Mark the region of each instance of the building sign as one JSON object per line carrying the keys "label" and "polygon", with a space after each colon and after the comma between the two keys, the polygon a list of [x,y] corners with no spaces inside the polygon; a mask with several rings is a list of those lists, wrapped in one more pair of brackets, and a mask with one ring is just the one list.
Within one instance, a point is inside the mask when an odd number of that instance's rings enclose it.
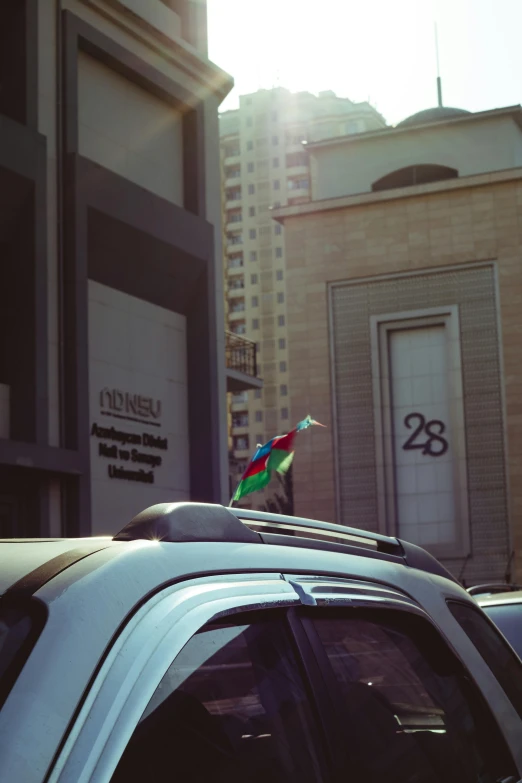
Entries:
{"label": "building sign", "polygon": [[[94,422],[91,428],[91,437],[98,440],[98,456],[108,460],[107,471],[109,478],[152,484],[155,480],[155,470],[163,464],[163,453],[168,450],[168,439],[148,432],[138,432],[113,426],[107,427]],[[160,400],[114,389],[104,388],[99,394],[100,414],[159,427],[162,407]]]}
{"label": "building sign", "polygon": [[148,423],[154,426],[161,426],[160,421],[162,410],[161,402],[160,400],[138,394],[134,394],[114,388],[110,389],[106,387],[100,391],[99,399],[100,405],[100,411],[102,415],[110,416],[127,420]]}

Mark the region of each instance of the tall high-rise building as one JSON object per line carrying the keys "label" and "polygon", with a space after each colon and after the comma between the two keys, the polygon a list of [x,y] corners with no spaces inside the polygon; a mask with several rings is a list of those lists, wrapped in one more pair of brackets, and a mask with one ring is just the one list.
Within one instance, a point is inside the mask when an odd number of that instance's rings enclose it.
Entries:
{"label": "tall high-rise building", "polygon": [[[291,411],[288,381],[288,350],[286,324],[286,284],[283,227],[272,220],[271,210],[285,204],[299,204],[309,200],[309,161],[304,142],[308,142],[377,130],[385,126],[385,120],[368,102],[356,103],[327,91],[317,96],[307,92],[292,93],[281,87],[241,96],[239,109],[221,113],[220,120],[223,190],[224,256],[227,326],[229,332],[241,335],[255,342],[257,350],[257,370],[264,383],[263,387],[229,395],[229,442],[231,485],[237,481],[256,444],[290,428],[294,418],[309,411]],[[258,494],[253,502],[264,499]]]}

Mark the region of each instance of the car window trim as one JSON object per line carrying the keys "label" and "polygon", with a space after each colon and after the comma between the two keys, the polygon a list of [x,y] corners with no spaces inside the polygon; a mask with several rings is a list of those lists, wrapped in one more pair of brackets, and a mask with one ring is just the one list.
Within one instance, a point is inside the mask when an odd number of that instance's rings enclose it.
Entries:
{"label": "car window trim", "polygon": [[331,690],[327,687],[324,676],[324,668],[321,666],[304,624],[301,614],[301,607],[295,606],[287,610],[287,622],[299,663],[302,667],[305,684],[314,712],[314,716],[321,732],[321,744],[327,763],[333,772],[334,780],[341,780],[340,775],[342,768],[341,757],[343,745],[343,741],[335,711]]}
{"label": "car window trim", "polygon": [[162,678],[176,656],[194,634],[209,622],[245,611],[292,607],[300,603],[298,594],[280,575],[265,573],[202,578],[173,585],[144,605],[115,641],[93,684],[70,732],[47,778],[46,783],[108,783],[127,744],[149,701]]}

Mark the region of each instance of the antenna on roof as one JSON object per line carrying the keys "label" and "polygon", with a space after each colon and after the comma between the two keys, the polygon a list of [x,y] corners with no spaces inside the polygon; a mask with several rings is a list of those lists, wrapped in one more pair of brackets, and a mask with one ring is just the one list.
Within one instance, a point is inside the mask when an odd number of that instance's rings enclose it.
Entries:
{"label": "antenna on roof", "polygon": [[437,22],[434,23],[435,45],[436,56],[437,72],[437,86],[438,104],[439,108],[443,106],[442,97],[442,90],[440,73],[439,52],[438,41],[438,37]]}

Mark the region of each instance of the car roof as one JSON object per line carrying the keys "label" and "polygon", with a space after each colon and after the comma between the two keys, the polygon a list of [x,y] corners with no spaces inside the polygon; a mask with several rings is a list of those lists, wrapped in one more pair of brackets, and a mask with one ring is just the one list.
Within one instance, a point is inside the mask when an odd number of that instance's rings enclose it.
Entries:
{"label": "car roof", "polygon": [[89,538],[51,539],[0,539],[0,596],[8,590],[20,584],[30,576],[39,572],[38,576],[40,583],[46,582],[44,570],[49,578],[78,560],[113,543],[111,537],[93,537]]}
{"label": "car roof", "polygon": [[480,606],[485,608],[492,606],[522,603],[522,590],[518,590],[516,591],[512,591],[479,596],[475,596],[475,600],[479,603]]}
{"label": "car roof", "polygon": [[[394,573],[411,571],[419,577],[435,575],[456,583],[455,578],[425,550],[397,539],[372,532],[320,521],[199,503],[168,503],[154,506],[140,513],[113,538],[22,540],[0,543],[0,559],[7,565],[1,569],[0,594],[35,596],[49,583],[64,587],[82,581],[82,577],[104,565],[94,579],[102,578],[109,585],[119,578],[127,579],[135,575],[127,572],[133,561],[139,567],[145,593],[167,583],[195,575],[225,573],[241,573],[244,565],[237,553],[252,550],[251,563],[258,571],[297,571],[331,573],[346,577],[346,563],[360,561],[355,571],[367,579],[380,572],[384,563],[395,564]],[[129,553],[136,548],[140,550],[139,565]],[[274,557],[276,549],[281,549],[284,554]],[[309,553],[314,565],[310,567],[310,558],[303,555]]]}

